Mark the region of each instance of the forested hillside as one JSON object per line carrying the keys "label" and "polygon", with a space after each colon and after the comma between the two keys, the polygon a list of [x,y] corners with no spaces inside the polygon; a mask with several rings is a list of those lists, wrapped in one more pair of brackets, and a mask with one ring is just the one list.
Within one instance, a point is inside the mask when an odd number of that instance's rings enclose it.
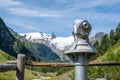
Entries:
{"label": "forested hillside", "polygon": [[13,60],[16,59],[5,52],[1,50],[0,51],[0,65],[2,63],[6,63],[8,59],[9,60]]}
{"label": "forested hillside", "polygon": [[[120,24],[118,24],[117,28],[115,30],[111,30],[110,34],[105,35],[102,40],[101,43],[101,45],[99,45],[98,41],[93,45],[97,48],[98,52],[97,56],[94,58],[97,58],[93,61],[96,62],[103,62],[116,61],[120,61]],[[105,67],[101,66],[97,66],[95,67],[89,67],[89,78],[90,80],[95,78],[108,77],[108,80],[120,80],[120,67],[118,66],[103,66]]]}
{"label": "forested hillside", "polygon": [[111,30],[109,34],[104,35],[101,41],[101,45],[99,42],[100,41],[96,41],[94,44],[94,46],[98,51],[98,55],[97,53],[96,58],[100,56],[105,54],[108,49],[111,48],[118,43],[119,43],[120,37],[120,25],[119,23],[115,30],[113,29]]}

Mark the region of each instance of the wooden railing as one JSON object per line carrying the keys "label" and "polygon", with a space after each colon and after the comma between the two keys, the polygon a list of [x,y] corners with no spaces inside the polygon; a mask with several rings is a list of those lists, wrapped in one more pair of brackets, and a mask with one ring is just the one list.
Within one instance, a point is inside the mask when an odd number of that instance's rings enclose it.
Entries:
{"label": "wooden railing", "polygon": [[[16,80],[24,80],[24,71],[25,65],[34,66],[44,66],[59,67],[73,67],[77,64],[71,63],[63,63],[57,62],[59,63],[54,63],[40,62],[25,62],[25,55],[21,54],[18,54],[17,61],[7,61],[7,64],[0,64],[0,71],[4,72],[5,71],[16,70]],[[87,64],[89,65],[87,66],[120,66],[120,62],[91,62]]]}
{"label": "wooden railing", "polygon": [[16,80],[24,80],[24,74],[25,60],[25,55],[21,54],[18,54],[17,59],[17,61],[13,64],[0,64],[0,71],[4,72],[5,71],[16,70]]}
{"label": "wooden railing", "polygon": [[[71,63],[59,63],[61,62],[56,63],[52,63],[40,62],[27,62],[24,64],[34,66],[45,66],[58,67],[73,67],[77,64]],[[90,62],[89,61],[88,66],[120,66],[120,62],[114,62],[116,61],[112,62]],[[79,64],[78,63],[78,65],[79,65]]]}

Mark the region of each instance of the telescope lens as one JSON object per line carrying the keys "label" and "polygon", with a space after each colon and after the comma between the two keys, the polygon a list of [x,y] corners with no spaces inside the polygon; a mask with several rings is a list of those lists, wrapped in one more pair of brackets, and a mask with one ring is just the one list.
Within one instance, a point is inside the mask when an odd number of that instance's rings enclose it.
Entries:
{"label": "telescope lens", "polygon": [[84,29],[85,29],[89,28],[89,24],[87,22],[83,22],[82,25]]}

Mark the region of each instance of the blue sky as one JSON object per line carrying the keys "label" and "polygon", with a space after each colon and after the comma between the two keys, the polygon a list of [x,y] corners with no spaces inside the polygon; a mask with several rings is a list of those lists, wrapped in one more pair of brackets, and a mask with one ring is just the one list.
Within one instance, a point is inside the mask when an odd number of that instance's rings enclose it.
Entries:
{"label": "blue sky", "polygon": [[108,33],[111,29],[115,29],[120,21],[120,0],[0,0],[0,17],[5,21],[7,25],[13,29],[15,31],[19,33],[36,32],[37,32],[54,33],[58,36],[70,36],[73,28],[73,23],[75,19],[89,20],[88,21],[92,27],[91,36],[95,35],[95,33],[100,32],[106,32]]}

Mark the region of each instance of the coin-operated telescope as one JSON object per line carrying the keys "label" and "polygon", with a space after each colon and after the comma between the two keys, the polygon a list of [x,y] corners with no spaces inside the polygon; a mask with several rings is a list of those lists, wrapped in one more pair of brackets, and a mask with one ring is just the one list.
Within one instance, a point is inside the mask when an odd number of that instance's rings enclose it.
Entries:
{"label": "coin-operated telescope", "polygon": [[87,65],[89,61],[90,57],[91,57],[96,53],[97,53],[96,49],[90,44],[88,36],[89,36],[91,30],[91,26],[88,22],[87,20],[81,20],[77,19],[76,21],[75,19],[73,30],[74,41],[70,49],[64,53],[70,58],[70,60],[74,63],[75,67],[75,80],[87,80]]}

